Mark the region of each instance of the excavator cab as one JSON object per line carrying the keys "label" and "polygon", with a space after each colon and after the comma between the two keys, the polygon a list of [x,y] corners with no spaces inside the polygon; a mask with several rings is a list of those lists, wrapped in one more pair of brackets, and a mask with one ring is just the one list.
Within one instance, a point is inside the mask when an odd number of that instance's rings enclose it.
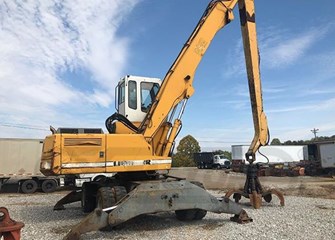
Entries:
{"label": "excavator cab", "polygon": [[115,107],[118,113],[124,116],[130,121],[134,123],[138,122],[142,122],[150,108],[153,102],[160,87],[162,81],[158,78],[152,78],[135,76],[127,75],[121,79],[115,89]]}

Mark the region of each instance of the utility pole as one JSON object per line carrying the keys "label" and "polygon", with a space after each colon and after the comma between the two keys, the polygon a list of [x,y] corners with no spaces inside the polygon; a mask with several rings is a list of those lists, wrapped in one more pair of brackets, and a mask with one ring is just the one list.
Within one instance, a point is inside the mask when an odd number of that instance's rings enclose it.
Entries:
{"label": "utility pole", "polygon": [[315,141],[317,137],[316,134],[319,130],[320,129],[314,129],[316,128],[312,129],[311,131],[314,135],[315,139],[314,137]]}

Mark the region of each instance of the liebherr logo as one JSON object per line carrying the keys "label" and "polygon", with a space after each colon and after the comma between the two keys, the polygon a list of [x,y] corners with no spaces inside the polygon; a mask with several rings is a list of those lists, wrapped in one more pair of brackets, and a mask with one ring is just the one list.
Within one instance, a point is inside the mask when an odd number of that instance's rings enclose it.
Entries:
{"label": "liebherr logo", "polygon": [[150,165],[151,164],[151,160],[144,160],[143,163],[143,165]]}
{"label": "liebherr logo", "polygon": [[204,39],[200,38],[198,42],[195,47],[194,52],[199,55],[202,56],[204,53],[208,44]]}

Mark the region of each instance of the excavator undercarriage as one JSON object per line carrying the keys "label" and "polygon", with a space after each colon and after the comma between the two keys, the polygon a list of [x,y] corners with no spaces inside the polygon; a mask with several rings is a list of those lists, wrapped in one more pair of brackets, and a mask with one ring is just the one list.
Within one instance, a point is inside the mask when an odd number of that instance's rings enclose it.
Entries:
{"label": "excavator undercarriage", "polygon": [[[167,179],[137,183],[133,183],[135,187],[112,206],[103,209],[97,208],[83,219],[79,224],[72,228],[64,239],[68,240],[79,239],[80,235],[88,232],[106,228],[108,226],[113,227],[142,214],[147,214],[170,211],[175,211],[177,219],[184,221],[199,220],[206,216],[207,211],[218,213],[222,213],[233,214],[230,220],[239,223],[247,223],[253,221],[241,206],[225,197],[219,198],[212,195],[205,190],[201,183],[188,181],[179,179]],[[107,195],[101,196],[107,200],[114,198],[113,194]]]}

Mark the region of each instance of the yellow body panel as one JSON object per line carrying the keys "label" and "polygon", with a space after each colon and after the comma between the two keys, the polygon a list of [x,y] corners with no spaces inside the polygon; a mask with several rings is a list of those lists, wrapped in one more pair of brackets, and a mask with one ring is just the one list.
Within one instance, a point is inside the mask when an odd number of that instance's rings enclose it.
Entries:
{"label": "yellow body panel", "polygon": [[[117,122],[113,123],[115,124],[115,134],[132,134],[136,133],[134,131],[130,129],[121,122]],[[137,127],[139,127],[141,123],[142,122],[133,122],[131,123]]]}
{"label": "yellow body panel", "polygon": [[[156,156],[151,153],[153,153],[150,143],[149,145],[142,134],[54,134],[46,138],[43,150],[41,166],[41,170],[45,175],[66,174],[104,173],[118,172],[139,171],[166,170],[171,168],[171,159],[167,157]],[[42,167],[45,161],[52,161],[51,170]]]}

